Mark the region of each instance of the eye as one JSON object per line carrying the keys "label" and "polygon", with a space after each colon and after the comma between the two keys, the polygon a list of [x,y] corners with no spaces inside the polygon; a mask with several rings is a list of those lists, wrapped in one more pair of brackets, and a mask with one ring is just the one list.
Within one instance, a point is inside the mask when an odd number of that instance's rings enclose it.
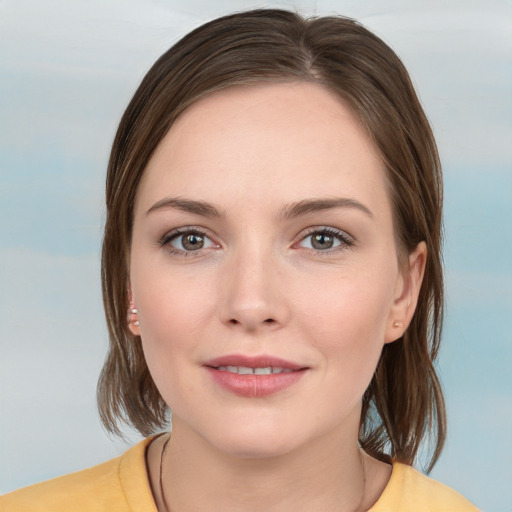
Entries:
{"label": "eye", "polygon": [[199,251],[199,250],[218,246],[205,234],[205,233],[196,229],[189,229],[185,230],[180,230],[172,232],[164,236],[160,243],[163,246],[168,247],[171,253],[183,253]]}
{"label": "eye", "polygon": [[331,228],[324,228],[318,229],[318,228],[310,232],[300,241],[299,246],[317,251],[327,251],[338,248],[341,249],[347,247],[352,246],[354,242],[350,236],[342,231]]}

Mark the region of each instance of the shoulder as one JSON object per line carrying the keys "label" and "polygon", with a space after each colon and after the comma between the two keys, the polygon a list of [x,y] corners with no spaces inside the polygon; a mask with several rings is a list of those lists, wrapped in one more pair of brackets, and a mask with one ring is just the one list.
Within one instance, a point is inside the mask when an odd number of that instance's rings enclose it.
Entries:
{"label": "shoulder", "polygon": [[[119,498],[120,485],[116,475],[120,459],[114,459],[103,464],[81,471],[40,483],[15,491],[0,498],[1,510],[6,512],[15,511],[20,512],[31,511],[48,511],[52,510],[56,512],[67,510],[107,510],[110,502]],[[113,506],[110,510],[118,510]]]}
{"label": "shoulder", "polygon": [[394,462],[391,477],[380,499],[369,511],[372,512],[478,512],[478,509],[459,493],[445,485],[424,475],[410,466]]}
{"label": "shoulder", "polygon": [[150,512],[155,511],[145,465],[145,450],[151,439],[149,439],[138,444],[126,452],[122,456],[91,468],[27,487],[10,493],[0,497],[0,511],[5,512],[62,512],[66,511],[125,512],[129,510],[146,510]]}

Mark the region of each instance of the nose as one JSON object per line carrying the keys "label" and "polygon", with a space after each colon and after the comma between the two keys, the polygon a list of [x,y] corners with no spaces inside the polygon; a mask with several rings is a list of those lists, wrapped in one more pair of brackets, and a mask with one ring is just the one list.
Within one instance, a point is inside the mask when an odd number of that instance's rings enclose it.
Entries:
{"label": "nose", "polygon": [[230,260],[228,269],[220,287],[222,295],[220,311],[221,321],[228,326],[252,333],[273,331],[282,327],[288,323],[290,315],[290,311],[284,283],[284,272],[276,257],[271,255],[269,251],[264,251],[260,248],[253,247],[233,256]]}

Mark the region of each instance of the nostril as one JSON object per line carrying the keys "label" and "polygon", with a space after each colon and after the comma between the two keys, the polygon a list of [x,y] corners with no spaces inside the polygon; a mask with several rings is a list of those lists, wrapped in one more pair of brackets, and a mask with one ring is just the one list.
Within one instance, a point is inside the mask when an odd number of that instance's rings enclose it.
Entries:
{"label": "nostril", "polygon": [[[229,322],[232,325],[238,325],[242,323],[238,320],[234,318],[232,319],[230,319]],[[272,318],[268,318],[263,321],[263,323],[275,323],[275,320]]]}

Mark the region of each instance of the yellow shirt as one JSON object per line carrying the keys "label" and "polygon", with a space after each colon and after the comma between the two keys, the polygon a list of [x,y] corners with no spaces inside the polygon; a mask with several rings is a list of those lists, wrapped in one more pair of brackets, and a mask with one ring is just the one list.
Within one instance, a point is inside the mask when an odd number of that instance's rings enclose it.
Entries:
{"label": "yellow shirt", "polygon": [[[89,469],[30,486],[0,497],[0,512],[157,512],[151,491],[146,468],[145,450],[153,438],[149,438],[139,443],[119,457]],[[477,512],[477,508],[454,490],[425,476],[411,467],[400,463],[394,463],[391,477],[381,497],[369,512]]]}

